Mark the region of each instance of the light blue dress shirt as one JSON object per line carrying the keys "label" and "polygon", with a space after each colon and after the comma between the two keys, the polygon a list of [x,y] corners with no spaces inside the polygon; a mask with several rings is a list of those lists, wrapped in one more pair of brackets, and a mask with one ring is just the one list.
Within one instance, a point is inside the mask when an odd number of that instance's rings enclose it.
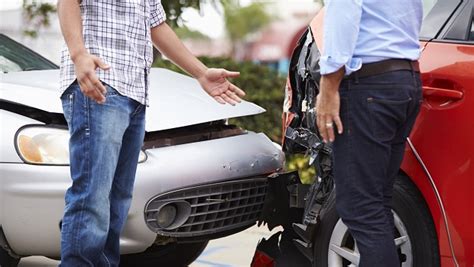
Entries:
{"label": "light blue dress shirt", "polygon": [[359,70],[364,63],[378,62],[387,59],[402,59],[417,60],[420,55],[419,34],[423,15],[422,0],[325,0],[326,10],[324,21],[324,50],[320,60],[321,74],[330,74],[345,66],[346,74]]}

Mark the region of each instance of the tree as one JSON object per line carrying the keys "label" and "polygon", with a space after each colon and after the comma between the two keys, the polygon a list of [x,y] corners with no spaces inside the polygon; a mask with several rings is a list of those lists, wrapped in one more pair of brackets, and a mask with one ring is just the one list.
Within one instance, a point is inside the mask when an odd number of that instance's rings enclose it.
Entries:
{"label": "tree", "polygon": [[173,27],[177,27],[179,22],[181,21],[181,16],[184,9],[189,8],[193,8],[201,12],[201,5],[204,3],[210,3],[216,6],[220,3],[220,0],[162,0],[161,2],[165,11],[167,15],[167,20],[168,24]]}
{"label": "tree", "polygon": [[226,31],[229,39],[230,39],[232,47],[232,54],[235,54],[236,46],[247,36],[258,31],[269,23],[272,18],[266,11],[263,3],[254,2],[247,6],[243,7],[240,6],[238,0],[221,0],[224,11],[224,19]]}
{"label": "tree", "polygon": [[182,39],[186,39],[203,40],[208,40],[211,38],[210,37],[204,34],[199,31],[192,30],[188,28],[188,27],[184,25],[185,26],[176,27],[174,30],[178,37]]}
{"label": "tree", "polygon": [[41,27],[48,27],[50,24],[50,15],[56,13],[56,7],[49,3],[40,3],[34,0],[23,0],[23,14],[27,22],[24,30],[24,34],[30,36],[34,38],[37,37],[37,33]]}
{"label": "tree", "polygon": [[[48,27],[50,23],[50,16],[55,14],[57,10],[55,5],[37,0],[23,0],[23,10],[26,22],[24,33],[32,37],[36,37],[39,30],[43,27]],[[210,3],[217,6],[220,0],[162,0],[161,2],[167,15],[167,23],[176,28],[181,19],[182,12],[187,8],[193,8],[200,11],[202,3]]]}

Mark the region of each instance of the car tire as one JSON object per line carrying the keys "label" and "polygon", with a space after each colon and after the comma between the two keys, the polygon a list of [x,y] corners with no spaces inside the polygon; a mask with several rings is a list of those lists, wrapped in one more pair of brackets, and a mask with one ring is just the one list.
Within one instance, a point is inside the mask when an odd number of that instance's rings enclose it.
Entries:
{"label": "car tire", "polygon": [[[393,202],[393,206],[396,229],[396,237],[395,241],[402,241],[406,238],[401,238],[404,234],[408,237],[403,244],[397,245],[401,261],[401,266],[419,266],[421,267],[426,266],[439,267],[440,263],[437,236],[433,222],[428,208],[420,193],[412,182],[405,176],[401,174],[394,182]],[[315,235],[316,239],[313,245],[314,253],[313,266],[329,266],[333,267],[348,266],[352,263],[347,258],[352,258],[353,260],[358,257],[358,251],[351,236],[337,214],[335,203],[335,192],[334,190],[321,212],[321,223]],[[346,249],[352,253],[351,255],[340,256],[345,253],[338,248]]]}
{"label": "car tire", "polygon": [[148,267],[165,266],[182,267],[187,266],[197,259],[206,247],[209,241],[202,241],[204,242],[190,243],[172,243],[165,245],[154,245],[141,253],[121,255],[121,260],[120,267],[130,267],[135,266]]}
{"label": "car tire", "polygon": [[0,266],[3,267],[16,267],[19,263],[20,259],[14,258],[9,255],[8,252],[1,248],[0,249]]}

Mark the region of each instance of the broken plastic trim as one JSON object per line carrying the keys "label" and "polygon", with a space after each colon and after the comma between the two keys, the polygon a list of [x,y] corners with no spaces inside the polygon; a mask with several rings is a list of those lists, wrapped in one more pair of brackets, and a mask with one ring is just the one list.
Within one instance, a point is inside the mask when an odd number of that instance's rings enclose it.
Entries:
{"label": "broken plastic trim", "polygon": [[293,241],[296,246],[311,262],[313,259],[313,245],[316,231],[320,221],[320,214],[322,207],[329,197],[334,188],[334,182],[332,170],[332,150],[331,146],[322,142],[316,124],[316,114],[315,110],[316,102],[316,97],[319,92],[320,71],[319,64],[320,54],[319,49],[312,35],[312,31],[309,27],[299,41],[291,60],[289,78],[292,91],[293,101],[290,111],[294,116],[286,130],[285,135],[285,150],[290,153],[306,153],[310,158],[310,165],[314,166],[317,172],[316,182],[311,185],[308,192],[305,197],[305,201],[304,214],[302,222],[293,224],[293,229],[300,238]]}
{"label": "broken plastic trim", "polygon": [[263,208],[260,216],[258,220],[258,226],[266,223],[270,231],[271,230],[280,225],[291,225],[293,221],[290,217],[290,189],[297,185],[301,185],[298,172],[294,172],[275,174],[269,177],[267,191]]}

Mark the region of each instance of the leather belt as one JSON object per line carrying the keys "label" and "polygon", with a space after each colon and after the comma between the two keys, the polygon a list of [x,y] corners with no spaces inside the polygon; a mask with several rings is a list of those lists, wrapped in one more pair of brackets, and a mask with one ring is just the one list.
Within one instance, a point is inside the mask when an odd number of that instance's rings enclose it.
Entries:
{"label": "leather belt", "polygon": [[357,71],[352,73],[344,78],[345,79],[361,78],[376,75],[394,71],[404,70],[408,70],[416,72],[420,72],[419,63],[418,61],[413,61],[401,59],[387,59],[389,60],[378,61],[380,62],[369,63],[363,64],[361,68]]}

